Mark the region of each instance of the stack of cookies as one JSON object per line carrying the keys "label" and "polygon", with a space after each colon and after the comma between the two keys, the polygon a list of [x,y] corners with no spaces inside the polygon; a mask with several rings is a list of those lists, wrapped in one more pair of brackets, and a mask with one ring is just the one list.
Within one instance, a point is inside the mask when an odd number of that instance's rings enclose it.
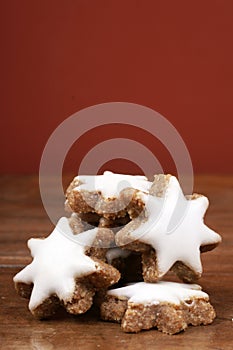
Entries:
{"label": "stack of cookies", "polygon": [[[155,175],[153,183],[143,176],[115,174],[111,172],[106,172],[102,175],[94,176],[76,176],[67,189],[65,207],[70,216],[60,219],[52,233],[46,239],[30,239],[28,243],[33,259],[32,263],[27,266],[14,277],[16,289],[20,295],[29,299],[29,309],[35,317],[42,319],[50,317],[62,306],[71,314],[82,314],[89,310],[93,304],[97,305],[103,320],[119,322],[124,332],[138,332],[143,329],[156,328],[165,333],[174,334],[186,329],[190,325],[211,324],[215,316],[215,311],[209,301],[208,295],[202,291],[200,286],[194,283],[201,277],[202,269],[200,257],[201,253],[215,248],[221,240],[220,236],[204,224],[203,217],[208,206],[208,198],[197,194],[184,196],[178,181],[173,175]],[[165,281],[164,276],[172,270],[182,282],[181,283]]]}

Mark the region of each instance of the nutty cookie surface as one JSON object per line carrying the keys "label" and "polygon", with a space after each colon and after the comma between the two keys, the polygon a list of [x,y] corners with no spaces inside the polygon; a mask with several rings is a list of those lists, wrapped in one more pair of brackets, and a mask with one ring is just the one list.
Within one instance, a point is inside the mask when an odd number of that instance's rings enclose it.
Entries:
{"label": "nutty cookie surface", "polygon": [[186,329],[190,325],[196,326],[201,324],[206,325],[212,323],[215,317],[215,312],[212,306],[209,302],[209,298],[207,294],[201,291],[201,287],[197,285],[189,285],[171,282],[160,282],[152,284],[150,283],[140,282],[125,287],[109,290],[103,299],[100,307],[101,313],[101,319],[121,323],[121,328],[126,332],[137,332],[155,327],[162,332],[170,334],[176,334]]}

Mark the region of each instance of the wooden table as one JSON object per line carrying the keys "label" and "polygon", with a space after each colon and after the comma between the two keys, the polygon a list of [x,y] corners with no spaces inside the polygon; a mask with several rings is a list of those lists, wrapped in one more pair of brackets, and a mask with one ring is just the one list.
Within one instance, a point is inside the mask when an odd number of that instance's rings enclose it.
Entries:
{"label": "wooden table", "polygon": [[[202,193],[208,196],[211,204],[206,216],[206,222],[223,236],[223,243],[215,250],[202,255],[204,270],[200,283],[205,291],[209,293],[212,303],[217,311],[217,318],[211,326],[189,327],[187,331],[174,336],[163,334],[155,330],[145,331],[138,334],[126,334],[122,332],[119,325],[100,321],[95,313],[91,312],[85,315],[75,317],[65,313],[52,320],[42,321],[35,320],[27,309],[27,300],[21,299],[15,292],[12,279],[17,272],[30,261],[30,255],[26,245],[27,238],[33,237],[40,237],[49,233],[52,227],[40,199],[38,181],[37,176],[0,176],[1,188],[0,265],[0,342],[3,350],[22,349],[36,349],[40,350],[63,349],[143,349],[233,349],[233,275],[232,271],[233,263],[233,222],[232,218],[233,196],[233,176],[205,176],[195,176],[195,192]],[[66,178],[66,185],[70,179]]]}

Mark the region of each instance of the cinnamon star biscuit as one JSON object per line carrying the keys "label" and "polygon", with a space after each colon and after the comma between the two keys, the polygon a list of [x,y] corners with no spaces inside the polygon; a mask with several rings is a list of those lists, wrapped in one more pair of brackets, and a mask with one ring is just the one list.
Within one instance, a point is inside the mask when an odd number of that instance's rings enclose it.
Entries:
{"label": "cinnamon star biscuit", "polygon": [[218,245],[221,240],[221,236],[209,228],[203,223],[203,218],[209,204],[208,199],[204,196],[196,195],[185,197],[176,178],[170,175],[157,175],[150,189],[149,196],[142,192],[137,194],[145,204],[145,208],[139,217],[135,218],[116,233],[115,239],[117,245],[125,249],[141,252],[142,256],[143,277],[145,282],[155,282],[160,279],[171,269],[184,281],[189,282],[194,281],[200,277],[202,273],[202,266],[200,257],[200,253],[212,249]]}
{"label": "cinnamon star biscuit", "polygon": [[192,285],[170,282],[165,282],[149,283],[141,282],[120,288],[109,290],[103,298],[100,307],[102,320],[114,321],[121,323],[121,328],[126,332],[137,332],[156,327],[160,331],[170,334],[176,334],[186,329],[190,325],[196,326],[201,324],[206,325],[212,323],[215,317],[215,312],[212,306],[209,302],[209,298],[207,294],[201,291],[201,287],[197,285]]}
{"label": "cinnamon star biscuit", "polygon": [[115,268],[99,259],[92,257],[86,255],[86,251],[93,244],[100,229],[97,228],[78,234],[76,240],[71,238],[73,234],[67,218],[63,217],[59,221],[53,232],[46,239],[29,239],[28,244],[32,256],[34,260],[14,277],[14,281],[16,289],[20,295],[30,299],[29,304],[29,308],[33,315],[38,318],[45,318],[54,314],[59,306],[65,307],[67,311],[74,314],[78,314],[86,312],[91,306],[93,297],[96,291],[110,286],[117,282],[120,278],[120,274]]}

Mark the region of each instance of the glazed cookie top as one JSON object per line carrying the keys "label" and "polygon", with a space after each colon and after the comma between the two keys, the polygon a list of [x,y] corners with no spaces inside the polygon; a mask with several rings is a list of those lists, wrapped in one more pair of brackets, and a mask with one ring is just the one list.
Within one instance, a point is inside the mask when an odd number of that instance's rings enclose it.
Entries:
{"label": "glazed cookie top", "polygon": [[98,228],[79,234],[77,242],[67,238],[63,233],[67,233],[70,237],[73,235],[67,218],[62,217],[53,231],[46,239],[29,239],[28,246],[31,252],[33,259],[32,263],[27,266],[14,277],[14,283],[20,283],[33,284],[33,288],[29,304],[29,309],[33,310],[52,294],[56,294],[60,300],[69,301],[72,297],[75,287],[75,279],[86,276],[94,272],[98,269],[98,263],[93,261],[91,258],[85,255],[86,246],[90,246],[95,238]]}
{"label": "glazed cookie top", "polygon": [[136,240],[149,245],[156,250],[157,265],[160,279],[172,266],[175,262],[180,261],[199,274],[203,271],[200,258],[200,247],[207,245],[218,244],[221,240],[221,236],[206,226],[203,221],[203,217],[208,207],[208,200],[205,196],[196,195],[188,199],[184,196],[177,179],[173,176],[161,175],[165,179],[164,186],[164,190],[159,189],[159,197],[155,189],[151,188],[154,192],[152,196],[141,193],[141,197],[145,204],[145,210],[147,219],[138,224],[133,227],[132,223],[129,223],[130,229],[129,233],[126,226],[116,234],[116,243],[121,246],[123,236],[128,236],[132,241]]}
{"label": "glazed cookie top", "polygon": [[118,298],[123,300],[128,298],[128,302],[133,304],[137,304],[156,305],[160,303],[166,303],[178,305],[187,301],[198,299],[203,299],[208,301],[209,297],[206,293],[201,291],[201,287],[196,284],[187,284],[171,282],[163,281],[155,283],[150,283],[140,282],[133,284],[128,285],[124,287],[113,289],[108,291],[107,294]]}
{"label": "glazed cookie top", "polygon": [[73,189],[76,191],[82,190],[86,190],[91,192],[94,191],[101,192],[102,196],[106,198],[113,198],[118,197],[120,193],[123,189],[130,188],[136,189],[146,193],[148,193],[152,183],[144,176],[119,174],[113,173],[109,171],[105,171],[102,175],[78,176],[73,179],[79,184]]}

